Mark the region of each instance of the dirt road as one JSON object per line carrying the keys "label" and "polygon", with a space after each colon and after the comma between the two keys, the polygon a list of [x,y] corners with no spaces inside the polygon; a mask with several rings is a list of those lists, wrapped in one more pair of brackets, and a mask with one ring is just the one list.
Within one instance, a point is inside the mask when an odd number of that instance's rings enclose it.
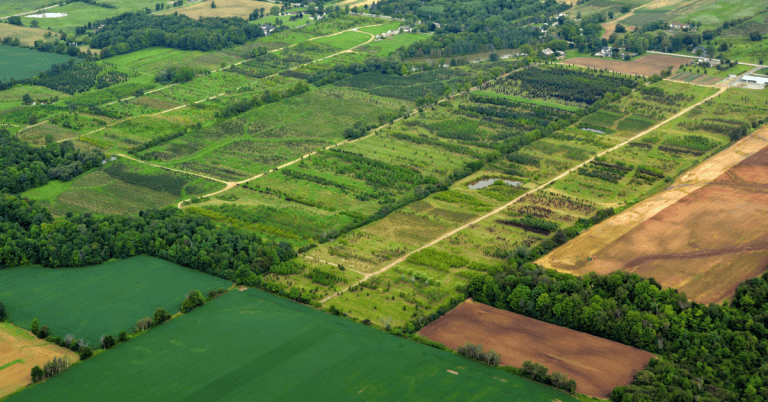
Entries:
{"label": "dirt road", "polygon": [[[676,119],[684,115],[697,106],[725,92],[728,88],[720,88],[717,92],[686,108],[674,115],[663,121],[608,149],[601,152],[581,163],[565,171],[556,177],[488,213],[465,224],[445,234],[422,246],[403,255],[388,265],[379,270],[367,275],[360,281],[350,286],[355,286],[371,277],[382,273],[405,261],[411,255],[436,244],[452,236],[457,233],[491,217],[503,211],[527,195],[534,193],[543,189],[590,163],[599,157],[625,146],[631,142],[636,140],[652,132],[671,121]],[[349,289],[348,287],[333,295],[327,297],[320,302],[324,303]]]}

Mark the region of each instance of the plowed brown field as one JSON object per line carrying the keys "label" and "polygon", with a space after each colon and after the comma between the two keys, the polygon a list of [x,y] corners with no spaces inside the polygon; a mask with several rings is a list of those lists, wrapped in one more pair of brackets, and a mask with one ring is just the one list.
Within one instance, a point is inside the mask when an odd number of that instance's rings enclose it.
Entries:
{"label": "plowed brown field", "polygon": [[501,353],[501,365],[521,367],[524,361],[530,360],[548,367],[550,373],[562,371],[577,382],[577,392],[590,396],[604,398],[617,386],[630,384],[635,373],[644,368],[652,357],[651,353],[618,343],[495,308],[469,299],[421,330],[419,334],[454,349],[468,342],[483,344],[484,350],[494,350]]}
{"label": "plowed brown field", "polygon": [[58,346],[36,338],[29,332],[7,323],[0,323],[0,399],[7,395],[16,391],[32,382],[30,374],[32,369],[35,365],[42,367],[47,362],[56,357],[68,356],[72,363],[76,362],[79,358],[76,353]]}
{"label": "plowed brown field", "polygon": [[673,71],[677,70],[681,65],[688,63],[691,59],[673,56],[654,54],[648,54],[631,61],[627,61],[615,60],[611,58],[602,58],[580,57],[565,60],[561,62],[563,64],[574,65],[612,71],[625,74],[636,74],[646,76],[650,76],[657,74],[673,65]]}
{"label": "plowed brown field", "polygon": [[[687,294],[689,298],[700,303],[716,303],[731,297],[740,282],[760,275],[768,264],[768,148],[766,144],[768,131],[764,128],[712,158],[681,178],[669,189],[587,231],[572,241],[537,261],[543,266],[582,275],[592,271],[605,274],[618,270],[633,272],[645,277],[653,277],[665,287],[673,287]],[[588,262],[589,256],[596,257]]]}

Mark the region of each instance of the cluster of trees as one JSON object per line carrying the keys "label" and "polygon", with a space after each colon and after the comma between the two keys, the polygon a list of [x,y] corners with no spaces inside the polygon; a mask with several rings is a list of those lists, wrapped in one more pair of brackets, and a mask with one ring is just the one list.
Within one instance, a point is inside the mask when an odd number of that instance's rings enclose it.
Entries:
{"label": "cluster of trees", "polygon": [[121,259],[140,254],[150,255],[230,280],[235,280],[235,271],[241,268],[259,273],[266,272],[271,266],[295,257],[296,253],[288,243],[282,242],[278,244],[263,241],[260,235],[226,226],[220,227],[207,218],[182,212],[175,208],[142,212],[137,216],[117,216],[95,217],[89,214],[73,215],[52,219],[49,212],[32,201],[11,195],[5,195],[0,198],[0,264],[10,266],[37,264],[52,268],[96,265],[113,258]]}
{"label": "cluster of trees", "polygon": [[36,366],[32,368],[31,373],[32,380],[36,383],[40,381],[51,377],[62,372],[70,367],[70,363],[68,355],[63,357],[53,358],[50,362],[45,363],[43,368]]}
{"label": "cluster of trees", "polygon": [[310,83],[319,86],[330,84],[336,82],[353,75],[357,75],[367,73],[373,73],[407,75],[409,70],[407,65],[390,58],[383,59],[377,57],[373,57],[365,60],[363,64],[355,62],[348,64],[344,64],[340,63],[328,68],[317,70],[305,79]]}
{"label": "cluster of trees", "polygon": [[0,188],[0,192],[17,194],[26,190],[44,185],[50,180],[57,180],[68,181],[94,167],[99,166],[105,155],[98,150],[77,150],[70,141],[59,143],[49,143],[45,148],[35,147],[13,135],[5,129],[0,129]]}
{"label": "cluster of trees", "polygon": [[623,75],[610,73],[600,74],[566,68],[551,68],[529,67],[509,74],[507,80],[517,81],[520,89],[534,96],[543,98],[554,97],[568,101],[585,103],[590,105],[603,98],[606,93],[613,92],[622,87],[633,88],[637,86],[637,81]]}
{"label": "cluster of trees", "polygon": [[401,56],[410,57],[436,56],[441,57],[507,48],[516,48],[524,44],[537,42],[540,34],[538,30],[525,26],[532,22],[541,22],[550,15],[556,15],[570,8],[570,5],[559,3],[554,0],[506,0],[461,2],[445,0],[435,0],[425,3],[406,0],[390,0],[385,2],[381,2],[371,7],[374,11],[397,17],[406,18],[410,21],[420,20],[425,22],[416,29],[435,31],[435,35],[429,39],[415,43],[399,52]]}
{"label": "cluster of trees", "polygon": [[532,379],[535,381],[554,386],[554,387],[562,389],[570,393],[574,393],[577,387],[576,381],[572,379],[568,379],[567,375],[559,372],[548,374],[549,369],[545,366],[539,363],[535,363],[529,360],[523,363],[522,368],[519,372],[522,376]]}
{"label": "cluster of trees", "polygon": [[167,47],[187,50],[212,51],[239,44],[265,35],[260,27],[241,18],[223,18],[215,17],[194,19],[178,14],[156,16],[139,13],[127,13],[104,20],[103,25],[92,38],[90,46],[97,49],[102,49],[101,56],[103,58],[135,51],[150,47]]}
{"label": "cluster of trees", "polygon": [[182,304],[181,308],[181,312],[187,313],[204,304],[205,300],[202,294],[199,290],[195,289],[185,295],[185,298]]}
{"label": "cluster of trees", "polygon": [[249,99],[244,99],[230,103],[222,107],[217,114],[218,117],[223,118],[231,117],[247,111],[253,108],[266,104],[277,102],[282,99],[294,96],[307,92],[312,88],[304,81],[299,81],[293,87],[282,92],[270,90],[265,90],[261,95],[253,97]]}
{"label": "cluster of trees", "polygon": [[128,74],[113,70],[100,75],[104,69],[103,65],[90,61],[82,62],[78,62],[74,59],[71,59],[64,63],[52,65],[49,70],[41,73],[37,76],[19,82],[27,84],[43,86],[58,91],[72,95],[73,94],[87,91],[91,89],[96,85],[99,88],[104,88],[128,80]]}
{"label": "cluster of trees", "polygon": [[648,367],[636,374],[632,385],[616,388],[611,395],[613,401],[678,401],[682,400],[717,401],[762,401],[768,399],[768,373],[764,366],[768,353],[765,345],[768,340],[767,320],[768,275],[741,283],[731,303],[703,305],[687,300],[686,296],[674,289],[661,290],[661,286],[654,280],[618,271],[609,275],[591,274],[581,277],[541,268],[530,262],[522,265],[512,262],[494,276],[484,275],[473,278],[465,292],[476,301],[650,351],[661,358],[652,360]]}
{"label": "cluster of trees", "polygon": [[500,362],[501,355],[495,351],[491,350],[484,352],[481,344],[473,344],[469,342],[457,348],[457,353],[462,356],[463,356],[486,363],[492,366],[497,366]]}
{"label": "cluster of trees", "polygon": [[181,83],[191,81],[195,76],[195,70],[189,67],[185,66],[172,66],[156,73],[155,77],[155,81],[159,83]]}
{"label": "cluster of trees", "polygon": [[79,2],[105,8],[113,9],[118,8],[113,4],[108,3],[104,2],[100,2],[95,0],[66,0],[62,3],[67,4]]}

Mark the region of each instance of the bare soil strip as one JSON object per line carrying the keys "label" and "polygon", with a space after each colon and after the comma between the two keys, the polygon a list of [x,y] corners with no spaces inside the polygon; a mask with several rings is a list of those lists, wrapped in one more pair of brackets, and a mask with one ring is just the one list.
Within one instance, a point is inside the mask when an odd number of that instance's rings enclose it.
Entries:
{"label": "bare soil strip", "polygon": [[650,76],[657,74],[673,65],[673,71],[677,70],[680,66],[689,63],[689,59],[672,55],[652,54],[647,54],[631,61],[625,61],[608,58],[578,57],[565,60],[561,62],[563,64],[594,68],[620,73],[634,75]]}
{"label": "bare soil strip", "polygon": [[469,299],[421,330],[419,334],[455,350],[466,343],[482,344],[484,349],[500,352],[502,365],[519,367],[528,360],[548,366],[550,373],[562,371],[577,382],[577,392],[593,397],[606,398],[615,387],[630,384],[635,373],[643,369],[652,357],[651,353],[615,342],[492,307]]}

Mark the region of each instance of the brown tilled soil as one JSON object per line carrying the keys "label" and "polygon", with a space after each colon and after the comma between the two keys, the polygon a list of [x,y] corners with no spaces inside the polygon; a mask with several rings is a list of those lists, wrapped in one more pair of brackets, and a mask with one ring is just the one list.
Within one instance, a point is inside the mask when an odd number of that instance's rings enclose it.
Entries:
{"label": "brown tilled soil", "polygon": [[[708,184],[691,186],[694,190],[628,230],[623,232],[611,230],[627,218],[632,221],[631,209],[581,235],[582,240],[543,259],[544,265],[578,274],[585,274],[592,271],[605,274],[618,270],[633,272],[646,277],[653,277],[664,286],[676,288],[698,303],[716,303],[731,297],[740,282],[760,275],[768,264],[768,147],[753,140],[751,147],[758,146],[762,149],[718,176]],[[568,250],[574,251],[574,247],[593,250],[594,260],[588,262],[583,255],[568,257]],[[686,188],[682,186],[653,197],[649,201]],[[590,237],[595,239],[604,238],[591,245],[584,243]],[[617,235],[608,241],[611,231]],[[739,143],[745,146],[751,143]]]}
{"label": "brown tilled soil", "polygon": [[42,367],[45,363],[56,357],[68,356],[72,364],[80,359],[77,354],[69,350],[36,338],[29,332],[7,323],[0,323],[0,367],[5,367],[0,370],[0,399],[26,386],[32,382],[30,374],[33,367],[38,366]]}
{"label": "brown tilled soil", "polygon": [[670,66],[674,66],[673,71],[678,69],[680,65],[690,62],[690,59],[680,57],[654,54],[648,54],[631,61],[624,61],[607,58],[578,57],[562,61],[563,64],[574,65],[594,68],[627,74],[636,74],[646,76],[651,76],[659,73]]}
{"label": "brown tilled soil", "polygon": [[467,343],[482,344],[484,350],[493,350],[501,353],[501,365],[521,367],[524,361],[530,360],[548,367],[549,373],[562,372],[577,382],[577,392],[590,396],[604,398],[617,386],[630,384],[635,373],[644,368],[652,357],[651,353],[625,345],[488,306],[469,299],[421,330],[419,334],[454,349]]}

